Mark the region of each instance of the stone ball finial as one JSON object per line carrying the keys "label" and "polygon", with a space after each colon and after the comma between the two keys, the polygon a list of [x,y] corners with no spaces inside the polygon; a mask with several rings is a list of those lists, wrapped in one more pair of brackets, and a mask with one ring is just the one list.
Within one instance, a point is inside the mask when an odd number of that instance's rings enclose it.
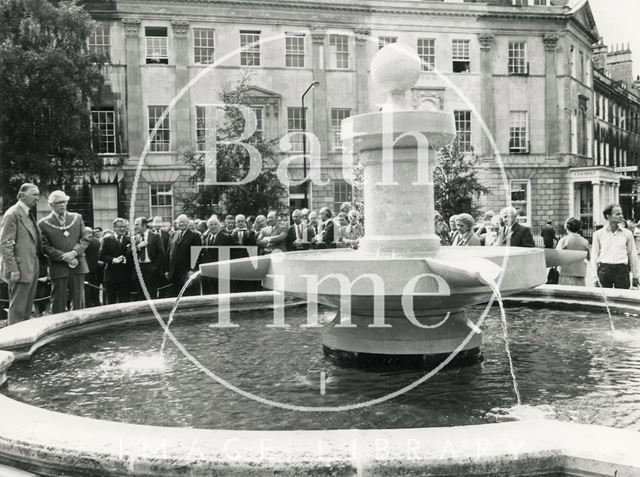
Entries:
{"label": "stone ball finial", "polygon": [[378,51],[374,56],[371,62],[371,72],[373,81],[381,91],[390,94],[389,101],[384,109],[406,109],[405,105],[403,101],[404,93],[413,87],[419,79],[422,68],[422,63],[416,52],[408,46],[398,43],[393,43],[387,45]]}

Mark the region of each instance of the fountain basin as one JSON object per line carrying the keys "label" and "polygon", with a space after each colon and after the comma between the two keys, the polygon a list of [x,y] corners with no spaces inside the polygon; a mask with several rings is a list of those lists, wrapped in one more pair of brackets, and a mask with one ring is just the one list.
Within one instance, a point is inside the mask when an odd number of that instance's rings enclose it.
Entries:
{"label": "fountain basin", "polygon": [[[175,475],[188,469],[189,475],[209,475],[218,472],[228,475],[262,475],[276,473],[284,475],[413,475],[421,473],[459,475],[484,475],[501,473],[511,475],[606,475],[631,476],[640,473],[640,433],[598,426],[538,420],[449,428],[383,430],[307,431],[235,431],[169,428],[118,423],[72,416],[40,409],[0,395],[0,463],[42,475]],[[11,329],[0,330],[0,350],[17,340],[26,345],[28,334],[35,340],[27,348],[34,351],[44,344],[38,340],[60,339],[96,330],[94,324],[82,314],[99,314],[99,310],[83,310],[59,316],[60,321],[69,320],[55,338],[50,335],[52,320],[42,319],[32,320],[30,333],[21,334]],[[560,303],[573,297],[561,287],[542,287],[529,296],[523,293],[522,300],[540,300],[546,295],[547,303]],[[640,312],[635,291],[613,291],[609,298],[613,309]],[[600,290],[581,288],[581,296],[601,305]],[[193,297],[185,301],[185,307],[197,309],[196,303],[216,303],[213,297]],[[121,313],[140,312],[140,304],[121,305]],[[257,305],[265,307],[265,295],[261,295]],[[113,327],[122,326],[116,321],[110,321]],[[246,306],[250,297],[243,297]]]}

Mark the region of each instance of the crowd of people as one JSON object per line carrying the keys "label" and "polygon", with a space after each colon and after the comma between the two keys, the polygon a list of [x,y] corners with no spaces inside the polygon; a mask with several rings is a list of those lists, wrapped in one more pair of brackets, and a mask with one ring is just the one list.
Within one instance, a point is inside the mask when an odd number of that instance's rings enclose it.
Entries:
{"label": "crowd of people", "polygon": [[[363,233],[361,216],[345,202],[336,216],[326,206],[315,212],[307,209],[294,210],[289,217],[270,211],[266,215],[248,216],[242,214],[221,216],[213,215],[207,219],[192,219],[182,213],[169,225],[160,217],[136,217],[132,225],[123,218],[115,218],[110,229],[85,227],[81,215],[67,210],[69,198],[62,190],[54,191],[48,197],[51,213],[39,221],[35,219],[34,208],[40,197],[39,188],[33,184],[24,184],[20,189],[17,202],[4,213],[0,234],[1,254],[0,275],[8,285],[8,324],[29,319],[35,302],[37,313],[59,313],[67,310],[160,297],[176,296],[200,264],[218,261],[222,249],[228,249],[227,257],[233,259],[256,254],[342,247],[356,248]],[[194,282],[185,290],[185,295],[219,293],[218,280],[203,278]],[[229,292],[261,290],[259,283],[231,281]],[[139,264],[139,274],[134,266],[134,253]]]}
{"label": "crowd of people", "polygon": [[[586,286],[587,268],[591,263],[594,277],[593,285],[608,288],[628,289],[639,285],[640,268],[638,253],[640,242],[640,224],[625,220],[621,207],[617,204],[611,204],[604,209],[603,214],[606,223],[594,232],[591,245],[581,232],[581,220],[570,216],[564,223],[565,234],[558,238],[550,220],[542,229],[540,233],[545,248],[552,248],[585,252],[588,259],[550,269],[549,277],[554,276],[548,283],[573,286]],[[497,246],[536,247],[535,241],[530,228],[518,222],[518,211],[513,207],[504,207],[498,215],[491,211],[485,213],[482,223],[478,224],[469,213],[450,216],[448,226],[441,215],[436,212],[435,225],[436,232],[440,237],[441,246]]]}
{"label": "crowd of people", "polygon": [[[48,197],[51,213],[37,222],[33,211],[41,193],[36,185],[27,183],[20,188],[17,202],[4,213],[0,230],[0,278],[8,284],[8,324],[16,323],[30,318],[35,303],[37,313],[58,313],[73,309],[175,295],[184,289],[185,295],[261,290],[259,282],[233,281],[223,284],[212,278],[189,279],[201,264],[270,253],[344,247],[357,248],[364,231],[360,214],[345,202],[336,216],[326,206],[317,211],[296,208],[289,217],[271,211],[265,216],[227,215],[223,218],[213,215],[207,219],[192,219],[182,213],[169,225],[160,217],[136,217],[132,226],[123,218],[114,218],[111,229],[85,227],[81,215],[67,210],[69,198],[62,190],[53,191]],[[603,210],[606,225],[593,233],[593,246],[580,234],[581,220],[571,217],[565,221],[566,234],[558,239],[550,222],[541,232],[545,247],[587,252],[594,267],[597,286],[624,288],[638,287],[638,262],[636,240],[640,240],[640,227],[635,235],[625,224],[621,208],[614,204]],[[518,222],[518,210],[506,206],[499,213],[487,212],[479,225],[467,212],[451,216],[448,225],[438,213],[435,219],[435,232],[444,246],[500,246],[535,247],[532,229]],[[558,268],[559,284],[585,285],[586,263],[581,262]],[[133,264],[138,261],[139,272]]]}

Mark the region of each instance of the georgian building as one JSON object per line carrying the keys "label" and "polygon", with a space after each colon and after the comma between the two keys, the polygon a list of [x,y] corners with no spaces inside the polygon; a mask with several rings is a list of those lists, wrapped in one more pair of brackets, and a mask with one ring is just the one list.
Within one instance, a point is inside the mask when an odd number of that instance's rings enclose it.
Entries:
{"label": "georgian building", "polygon": [[[300,133],[304,128],[318,138],[318,145],[309,146],[320,158],[321,172],[309,186],[290,186],[291,206],[332,207],[350,198],[351,188],[343,176],[340,121],[348,116],[378,110],[383,99],[370,80],[369,64],[377,49],[390,42],[400,42],[414,48],[423,61],[423,73],[412,93],[415,108],[452,111],[463,149],[477,157],[480,176],[492,192],[483,200],[487,209],[499,209],[510,201],[521,210],[521,221],[537,226],[550,219],[559,224],[582,203],[581,174],[591,174],[617,199],[619,176],[608,166],[598,163],[594,157],[594,103],[591,46],[600,39],[588,2],[567,0],[409,1],[356,0],[310,1],[291,0],[263,1],[114,0],[107,2],[97,1],[84,3],[98,23],[89,46],[110,55],[102,104],[93,105],[92,115],[106,167],[92,188],[94,224],[107,226],[117,214],[127,214],[133,200],[137,214],[161,215],[167,220],[180,212],[179,196],[193,189],[190,169],[181,159],[183,150],[201,148],[204,130],[216,122],[208,115],[222,88],[249,74],[258,131],[267,141],[290,134],[290,150],[279,149],[281,161],[300,154],[304,146]],[[306,165],[299,159],[292,161],[288,172],[291,179],[301,179]]]}
{"label": "georgian building", "polygon": [[[613,202],[617,196],[626,218],[640,217],[637,201],[638,165],[640,157],[640,93],[637,88],[638,80],[634,81],[632,70],[632,58],[630,49],[617,47],[610,49],[600,41],[594,48],[594,112],[595,116],[594,133],[594,165],[604,168],[614,177],[619,180],[619,190],[611,192],[610,196],[600,197],[601,205],[608,201]],[[596,201],[602,194],[602,184],[593,183],[591,187],[576,183],[576,200],[580,200],[579,213],[589,215],[588,205],[592,204],[597,211],[602,209],[596,206]]]}

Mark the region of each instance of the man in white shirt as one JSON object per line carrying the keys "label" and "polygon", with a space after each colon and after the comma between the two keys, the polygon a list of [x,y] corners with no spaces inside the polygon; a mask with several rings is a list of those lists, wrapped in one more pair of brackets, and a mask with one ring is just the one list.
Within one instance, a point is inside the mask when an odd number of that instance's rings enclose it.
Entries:
{"label": "man in white shirt", "polygon": [[633,286],[638,287],[638,275],[637,250],[632,232],[620,226],[624,219],[621,207],[615,203],[604,208],[603,214],[608,223],[604,227],[593,234],[592,261],[597,272],[597,279],[601,287],[608,288],[628,289],[630,285],[629,270],[631,270],[633,277]]}

